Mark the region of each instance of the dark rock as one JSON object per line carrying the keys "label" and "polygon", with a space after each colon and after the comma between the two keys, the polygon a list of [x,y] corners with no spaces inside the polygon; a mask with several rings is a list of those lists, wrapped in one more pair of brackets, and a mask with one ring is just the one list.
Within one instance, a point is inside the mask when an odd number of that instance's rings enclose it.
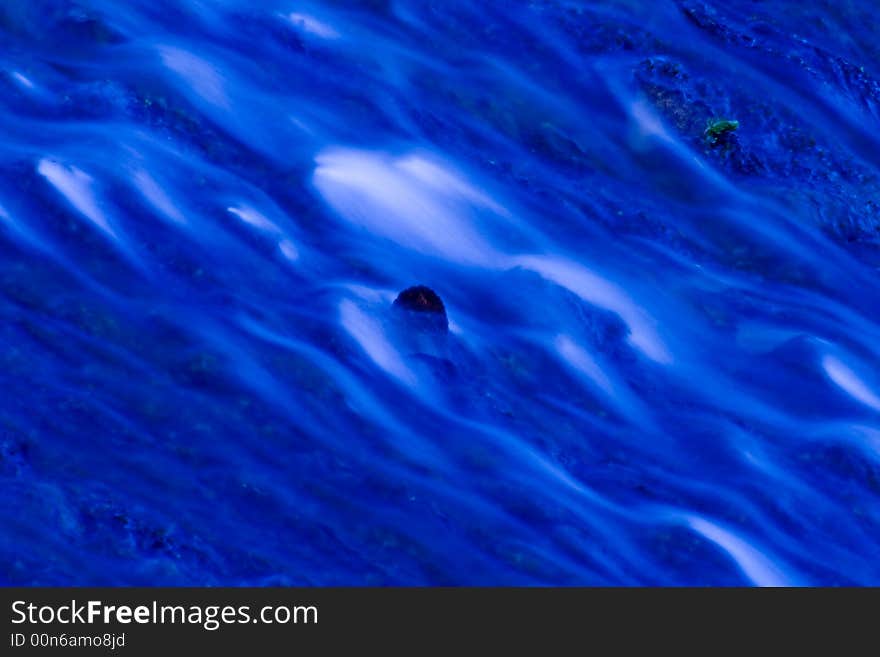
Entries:
{"label": "dark rock", "polygon": [[440,297],[431,289],[425,286],[417,285],[406,289],[400,293],[393,303],[393,308],[398,312],[398,316],[405,317],[412,326],[419,330],[448,332],[448,322],[445,307]]}

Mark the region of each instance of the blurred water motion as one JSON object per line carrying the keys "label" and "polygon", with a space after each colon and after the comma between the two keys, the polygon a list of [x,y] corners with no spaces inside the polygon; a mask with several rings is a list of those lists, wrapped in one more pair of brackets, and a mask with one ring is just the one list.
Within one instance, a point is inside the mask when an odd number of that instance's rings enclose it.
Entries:
{"label": "blurred water motion", "polygon": [[[723,585],[880,584],[880,310],[879,45],[871,2],[821,6],[789,2],[459,2],[135,2],[39,0],[0,6],[0,167],[0,526],[0,584],[249,584],[254,585],[504,584]],[[433,288],[445,304],[450,332],[417,334],[391,315],[397,292],[419,283]]]}

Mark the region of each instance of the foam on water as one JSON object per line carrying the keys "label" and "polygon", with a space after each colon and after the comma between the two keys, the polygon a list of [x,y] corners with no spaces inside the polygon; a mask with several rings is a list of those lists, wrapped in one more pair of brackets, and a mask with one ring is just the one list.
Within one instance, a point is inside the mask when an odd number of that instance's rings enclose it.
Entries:
{"label": "foam on water", "polygon": [[848,367],[835,356],[829,354],[822,357],[822,366],[831,380],[848,394],[860,402],[875,410],[880,412],[880,398],[853,370]]}
{"label": "foam on water", "polygon": [[[0,584],[282,584],[759,585],[880,583],[880,379],[880,287],[877,33],[850,2],[823,9],[769,0],[743,13],[739,2],[587,3],[247,2],[126,3],[84,0],[73,14],[51,1],[0,4],[0,128],[0,526]],[[426,284],[444,301],[449,330],[391,310],[400,290]],[[718,118],[738,123],[719,136],[706,129]]]}
{"label": "foam on water", "polygon": [[330,40],[337,39],[341,36],[333,27],[311,16],[297,12],[293,12],[287,16],[288,20],[296,27],[311,35]]}
{"label": "foam on water", "polygon": [[759,550],[740,537],[726,529],[704,518],[694,515],[687,515],[684,519],[689,527],[717,545],[727,553],[754,585],[765,587],[783,587],[796,585],[796,581],[791,578],[786,572]]}
{"label": "foam on water", "polygon": [[104,212],[101,208],[93,188],[93,178],[75,166],[68,166],[48,158],[43,158],[37,165],[37,170],[76,210],[115,240],[117,236]]}
{"label": "foam on water", "polygon": [[23,87],[27,89],[33,89],[35,85],[32,81],[19,72],[12,72],[12,77]]}
{"label": "foam on water", "polygon": [[[441,177],[432,174],[437,167],[410,157],[396,158],[386,154],[334,148],[317,155],[313,179],[315,186],[329,204],[345,219],[377,235],[424,254],[441,257],[465,264],[489,265],[495,260],[494,249],[475,229],[458,201],[473,199],[471,189],[444,171]],[[443,184],[450,180],[454,181],[450,187]]]}
{"label": "foam on water", "polygon": [[150,174],[142,169],[138,169],[133,176],[133,181],[135,185],[144,197],[165,217],[179,224],[186,224],[187,222],[182,212],[174,203],[168,195]]}
{"label": "foam on water", "polygon": [[344,300],[339,304],[340,320],[344,328],[357,342],[366,353],[379,367],[404,383],[410,385],[415,385],[416,379],[414,374],[407,366],[400,355],[386,337],[380,324],[374,319],[363,311],[353,302],[349,300]]}
{"label": "foam on water", "polygon": [[160,46],[158,50],[163,64],[169,69],[181,77],[201,98],[221,108],[228,108],[230,104],[223,80],[219,72],[207,61],[183,49],[172,46]]}
{"label": "foam on water", "polygon": [[281,233],[281,229],[267,218],[252,208],[245,206],[240,207],[228,207],[227,211],[239,218],[245,223],[270,234],[277,235]]}
{"label": "foam on water", "polygon": [[668,364],[672,362],[672,356],[658,334],[656,327],[657,322],[629,297],[627,293],[616,285],[578,264],[566,259],[544,256],[520,256],[513,261],[517,264],[533,270],[555,283],[568,289],[588,302],[617,313],[630,329],[629,341],[650,358],[661,364]]}
{"label": "foam on water", "polygon": [[575,368],[584,374],[605,393],[614,396],[614,388],[609,379],[602,370],[593,357],[575,343],[567,335],[559,335],[555,341],[555,347],[563,358]]}

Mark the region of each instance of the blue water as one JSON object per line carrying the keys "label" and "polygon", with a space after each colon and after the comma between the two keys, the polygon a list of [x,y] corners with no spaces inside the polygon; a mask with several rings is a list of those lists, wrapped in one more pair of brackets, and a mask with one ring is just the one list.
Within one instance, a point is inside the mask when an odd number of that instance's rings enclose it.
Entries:
{"label": "blue water", "polygon": [[[8,1],[0,9],[0,583],[22,585],[347,585],[428,584],[753,585],[880,584],[880,29],[873,2],[638,0],[500,2],[164,0]],[[391,315],[397,293],[415,283],[431,286],[447,306],[449,333],[415,331]]]}

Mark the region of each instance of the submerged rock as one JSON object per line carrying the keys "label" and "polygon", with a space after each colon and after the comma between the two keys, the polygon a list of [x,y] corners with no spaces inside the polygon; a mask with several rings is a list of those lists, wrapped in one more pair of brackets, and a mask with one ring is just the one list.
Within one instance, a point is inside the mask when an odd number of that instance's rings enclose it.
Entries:
{"label": "submerged rock", "polygon": [[391,330],[395,342],[411,363],[428,372],[438,379],[447,381],[454,377],[457,370],[454,360],[459,360],[452,354],[461,351],[455,347],[455,341],[450,333],[445,305],[439,295],[429,287],[418,285],[403,290],[396,298],[391,307]]}
{"label": "submerged rock", "polygon": [[422,285],[417,285],[403,290],[397,297],[393,303],[393,307],[400,318],[402,318],[416,330],[421,331],[446,333],[448,329],[448,322],[445,307],[439,295],[431,289]]}

